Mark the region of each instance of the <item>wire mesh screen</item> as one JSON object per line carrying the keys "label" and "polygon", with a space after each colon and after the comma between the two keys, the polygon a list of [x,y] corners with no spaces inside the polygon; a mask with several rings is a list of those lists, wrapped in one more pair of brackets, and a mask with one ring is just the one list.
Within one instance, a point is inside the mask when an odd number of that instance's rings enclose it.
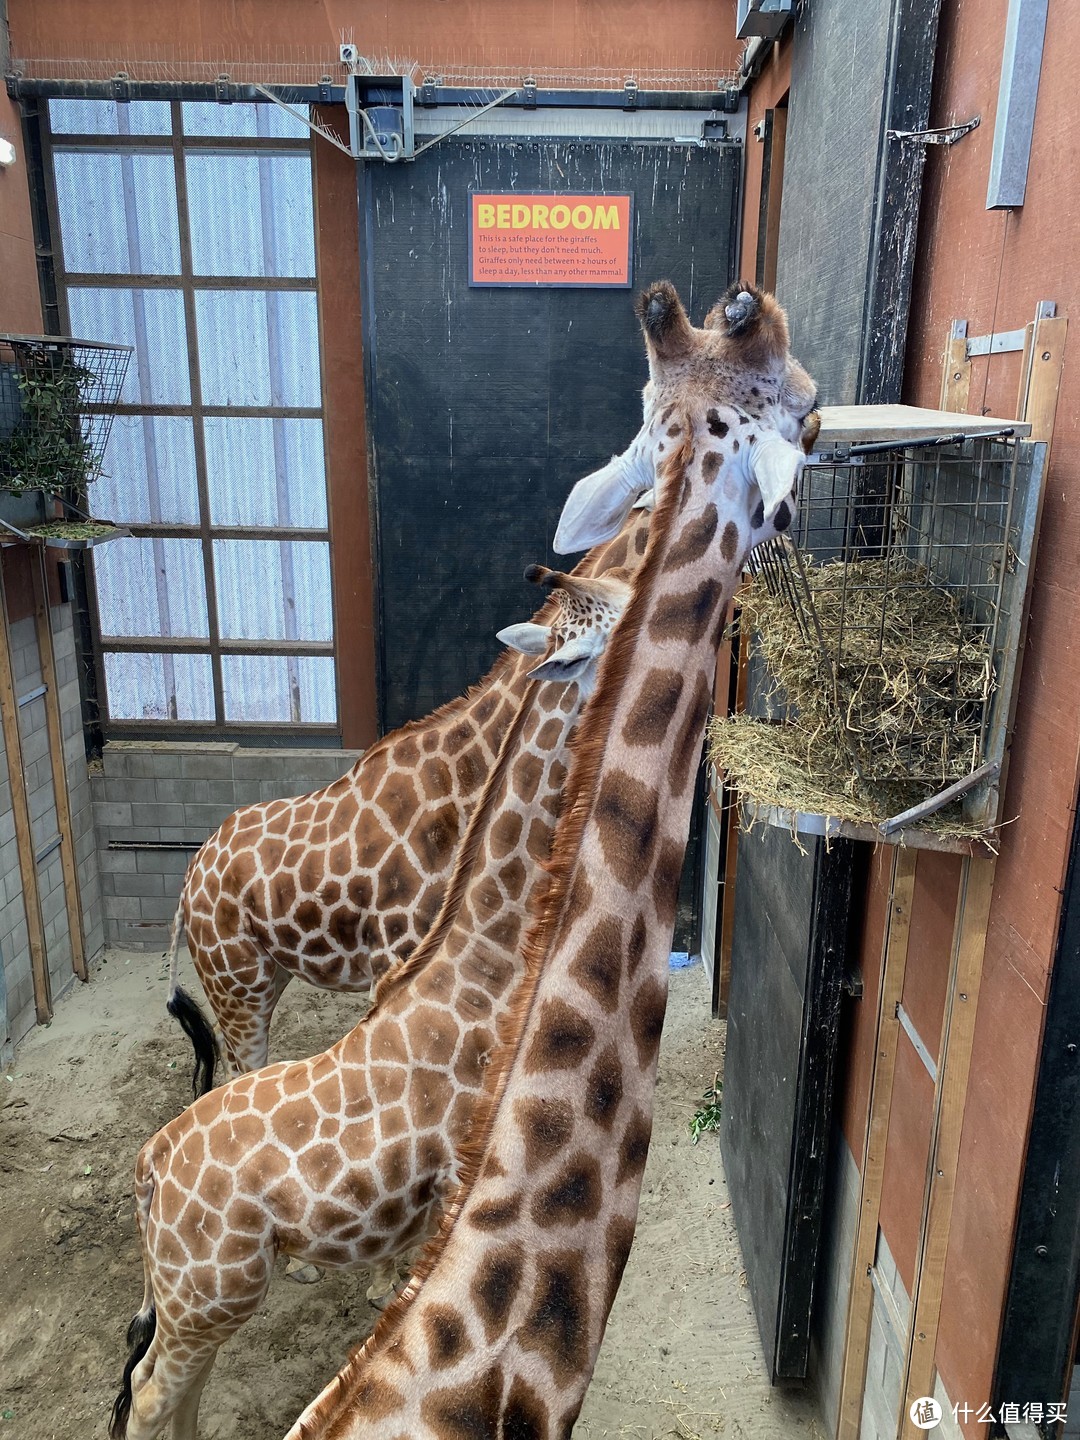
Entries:
{"label": "wire mesh screen", "polygon": [[112,420],[111,409],[119,399],[132,347],[69,339],[2,335],[0,339],[0,486],[11,491],[45,488],[85,504],[89,484],[102,473],[103,459]]}
{"label": "wire mesh screen", "polygon": [[[931,797],[990,762],[1002,760],[1037,499],[1032,445],[1007,438],[971,438],[890,448],[870,445],[822,457],[805,471],[793,535],[759,547],[750,560],[759,596],[750,605],[756,643],[778,694],[807,737],[808,752],[838,738],[849,762],[848,791],[899,807]],[[996,819],[997,791],[984,785],[962,801],[967,821],[990,824]]]}

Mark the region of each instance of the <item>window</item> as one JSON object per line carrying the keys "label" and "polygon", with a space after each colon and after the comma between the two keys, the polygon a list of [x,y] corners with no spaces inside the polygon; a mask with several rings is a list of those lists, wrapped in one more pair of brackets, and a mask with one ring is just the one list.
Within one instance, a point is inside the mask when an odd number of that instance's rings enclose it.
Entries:
{"label": "window", "polygon": [[307,128],[274,105],[54,100],[48,103],[59,282],[70,335],[126,342],[135,347],[105,459],[105,474],[90,490],[94,512],[130,526],[133,538],[97,548],[92,559],[106,722],[111,733],[143,733],[168,727],[231,734],[253,727],[300,725],[316,732],[337,731],[338,709],[316,275],[311,145]]}

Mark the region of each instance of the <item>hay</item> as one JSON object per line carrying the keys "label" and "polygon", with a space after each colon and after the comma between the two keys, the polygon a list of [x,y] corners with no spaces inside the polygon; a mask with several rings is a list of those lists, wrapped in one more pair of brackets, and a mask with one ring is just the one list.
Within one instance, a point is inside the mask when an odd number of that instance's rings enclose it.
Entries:
{"label": "hay", "polygon": [[[789,717],[781,725],[738,716],[712,722],[709,756],[744,797],[761,804],[873,825],[922,801],[980,764],[980,735],[985,709],[994,688],[991,655],[981,628],[967,623],[951,593],[931,584],[924,570],[913,565],[866,560],[806,566],[806,575],[824,641],[824,654],[809,612],[800,615],[786,596],[772,595],[759,575],[744,598],[742,625],[766,665],[772,688],[767,697]],[[974,836],[982,832],[963,819],[961,801],[927,821],[928,827],[949,835]]]}

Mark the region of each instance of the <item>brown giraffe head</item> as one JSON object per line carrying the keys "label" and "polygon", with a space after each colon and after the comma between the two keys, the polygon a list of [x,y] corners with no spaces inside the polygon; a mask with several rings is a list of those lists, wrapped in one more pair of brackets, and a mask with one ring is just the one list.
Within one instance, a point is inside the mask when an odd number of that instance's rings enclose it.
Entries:
{"label": "brown giraffe head", "polygon": [[690,431],[708,444],[704,462],[712,468],[712,480],[747,497],[754,545],[787,528],[794,517],[796,489],[804,457],[817,435],[816,386],[789,351],[787,319],[773,295],[735,284],[710,312],[702,329],[692,326],[673,286],[664,280],[647,288],[637,299],[651,374],[643,394],[644,423],[628,450],[578,483],[565,504],[553,547],[565,554],[615,535],[638,496],[654,485],[664,463]]}

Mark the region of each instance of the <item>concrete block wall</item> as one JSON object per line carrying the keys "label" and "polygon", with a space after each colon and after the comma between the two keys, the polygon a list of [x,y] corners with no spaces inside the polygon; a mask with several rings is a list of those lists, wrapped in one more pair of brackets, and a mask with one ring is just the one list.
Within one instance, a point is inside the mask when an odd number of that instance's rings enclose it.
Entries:
{"label": "concrete block wall", "polygon": [[[84,924],[84,946],[90,960],[104,947],[104,919],[98,873],[90,781],[84,750],[73,624],[69,605],[51,610],[65,761]],[[3,1004],[0,1008],[0,1048],[18,1041],[35,1023],[32,974],[7,757],[0,742],[0,961],[3,971]],[[23,770],[27,788],[35,852],[42,852],[58,834],[44,696],[19,707]],[[57,1000],[73,981],[71,938],[67,922],[61,855],[58,849],[43,858],[38,870],[39,894],[53,1001]],[[39,687],[43,681],[34,620],[29,616],[10,625],[10,638],[16,694],[22,698]]]}
{"label": "concrete block wall", "polygon": [[308,793],[334,781],[353,765],[361,752],[338,749],[265,749],[224,742],[139,742],[109,742],[104,749],[101,772],[92,776],[93,804],[104,907],[106,943],[149,950],[166,948],[185,870],[193,854],[226,817],[242,805]]}

